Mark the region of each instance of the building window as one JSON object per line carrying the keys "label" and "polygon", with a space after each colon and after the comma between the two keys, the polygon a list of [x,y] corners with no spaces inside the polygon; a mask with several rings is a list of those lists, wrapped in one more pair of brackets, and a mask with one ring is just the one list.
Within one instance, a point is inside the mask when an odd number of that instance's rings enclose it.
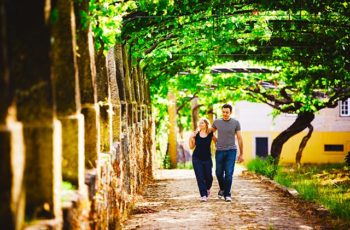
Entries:
{"label": "building window", "polygon": [[324,151],[331,152],[329,151],[334,152],[343,152],[344,150],[344,145],[337,145],[328,144],[324,145]]}
{"label": "building window", "polygon": [[343,101],[340,101],[339,108],[340,106],[340,116],[350,116],[350,98],[347,99]]}

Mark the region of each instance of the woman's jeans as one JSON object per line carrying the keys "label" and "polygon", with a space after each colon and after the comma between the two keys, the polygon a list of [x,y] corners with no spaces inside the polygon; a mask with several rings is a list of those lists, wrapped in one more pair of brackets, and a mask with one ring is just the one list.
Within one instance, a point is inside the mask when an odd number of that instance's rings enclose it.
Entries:
{"label": "woman's jeans", "polygon": [[192,161],[195,174],[200,194],[201,197],[206,196],[208,196],[208,190],[211,188],[213,180],[212,173],[212,160],[201,160],[194,158],[193,157]]}
{"label": "woman's jeans", "polygon": [[233,150],[217,150],[216,153],[215,157],[216,161],[216,176],[218,180],[220,191],[224,191],[223,192],[224,197],[231,197],[231,190],[233,175],[235,165],[237,150],[235,149],[231,149]]}

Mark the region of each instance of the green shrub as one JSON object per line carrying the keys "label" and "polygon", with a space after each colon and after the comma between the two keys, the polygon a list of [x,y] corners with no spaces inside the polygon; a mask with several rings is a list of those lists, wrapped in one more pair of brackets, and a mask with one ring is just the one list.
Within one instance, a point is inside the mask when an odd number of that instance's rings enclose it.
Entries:
{"label": "green shrub", "polygon": [[287,187],[291,187],[293,183],[293,178],[289,175],[288,174],[283,172],[280,172],[276,174],[274,178],[275,181],[280,184]]}
{"label": "green shrub", "polygon": [[263,175],[271,179],[273,179],[276,174],[277,173],[279,168],[278,165],[275,164],[275,159],[271,156],[269,156],[265,158],[260,158],[258,157],[255,159],[249,162],[247,166],[248,170],[251,171],[255,172],[255,173]]}
{"label": "green shrub", "polygon": [[180,164],[180,161],[177,165],[177,168],[180,169],[193,169],[193,166],[191,161],[190,161],[183,163],[182,161]]}
{"label": "green shrub", "polygon": [[349,151],[345,158],[345,163],[346,161],[347,166],[350,166],[350,151]]}
{"label": "green shrub", "polygon": [[163,160],[162,164],[164,169],[170,169],[170,157],[168,153],[166,153],[163,159]]}

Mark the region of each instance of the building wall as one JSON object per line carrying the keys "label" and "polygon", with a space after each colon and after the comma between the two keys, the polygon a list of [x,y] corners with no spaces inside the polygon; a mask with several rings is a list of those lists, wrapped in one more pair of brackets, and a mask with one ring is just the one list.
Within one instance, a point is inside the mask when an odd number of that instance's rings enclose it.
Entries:
{"label": "building wall", "polygon": [[[301,163],[327,163],[344,162],[344,158],[350,150],[350,117],[339,117],[339,107],[332,109],[324,109],[317,113],[312,125],[314,126],[314,131],[305,148],[302,155]],[[255,157],[256,148],[255,137],[264,137],[268,138],[268,151],[270,151],[273,139],[282,131],[291,125],[297,117],[294,115],[281,114],[273,120],[271,115],[272,109],[264,104],[252,103],[243,101],[236,103],[233,116],[240,121],[244,140],[244,157],[247,162]],[[295,163],[295,156],[302,138],[307,134],[306,130],[293,137],[284,144],[280,160],[281,163]],[[324,144],[331,145],[344,145],[344,151],[325,151]]]}

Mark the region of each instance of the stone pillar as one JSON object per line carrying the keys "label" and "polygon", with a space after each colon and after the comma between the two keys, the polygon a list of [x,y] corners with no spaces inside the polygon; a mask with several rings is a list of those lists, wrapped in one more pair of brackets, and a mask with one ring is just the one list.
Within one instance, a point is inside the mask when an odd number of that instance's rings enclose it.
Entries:
{"label": "stone pillar", "polygon": [[85,163],[85,168],[89,169],[96,168],[100,142],[99,129],[99,106],[97,106],[96,81],[96,74],[94,46],[91,29],[91,27],[84,17],[83,19],[80,11],[88,12],[89,8],[89,1],[74,1],[76,21],[77,41],[77,60],[79,76],[79,80],[81,103],[81,112],[84,116],[85,122],[84,126],[85,130],[84,135]]}
{"label": "stone pillar", "polygon": [[121,193],[121,178],[117,176],[120,175],[120,155],[121,149],[120,145],[121,125],[121,111],[119,95],[119,91],[117,83],[116,70],[115,51],[114,47],[108,51],[107,58],[107,70],[109,86],[109,90],[112,112],[111,110],[112,129],[112,133],[111,133],[113,144],[110,151],[111,158],[111,162],[110,162],[113,167],[113,175],[114,177],[111,183],[112,188],[110,191],[108,210],[109,214],[109,229],[115,229],[118,222],[118,218],[121,216],[118,216],[119,211],[118,208],[120,204],[118,201]]}
{"label": "stone pillar", "polygon": [[132,73],[133,91],[134,97],[135,121],[135,135],[133,139],[135,140],[135,145],[133,145],[137,148],[134,148],[136,161],[136,181],[135,185],[137,190],[142,189],[142,186],[144,174],[144,155],[142,147],[143,147],[143,126],[141,121],[142,109],[142,104],[140,94],[140,90],[139,71],[136,65],[131,69],[133,69]]}
{"label": "stone pillar", "polygon": [[[27,178],[26,181],[26,191],[27,195],[26,202],[26,211],[27,215],[37,218],[52,218],[61,214],[61,198],[60,194],[62,177],[61,176],[62,171],[61,170],[62,137],[61,124],[59,121],[55,121],[52,126],[48,125],[44,127],[30,126],[24,128],[24,138],[29,137],[33,138],[25,139],[26,153],[26,167],[25,174]],[[47,154],[51,152],[54,154]]]}
{"label": "stone pillar", "polygon": [[123,140],[122,144],[125,166],[124,170],[125,174],[124,179],[124,185],[127,189],[127,193],[133,193],[134,177],[134,168],[133,156],[131,147],[133,146],[132,143],[133,142],[132,135],[133,114],[132,105],[132,95],[130,77],[129,61],[128,59],[127,46],[123,46],[122,53],[123,57],[124,75],[123,82],[124,80],[125,94],[126,116],[125,129],[123,133]]}
{"label": "stone pillar", "polygon": [[[0,32],[0,93],[0,177],[0,226],[5,226],[9,229],[20,229],[23,224],[24,219],[25,201],[24,184],[23,180],[25,161],[25,152],[23,140],[23,131],[22,124],[16,121],[16,109],[14,101],[14,90],[13,77],[10,79],[10,69],[8,52],[9,44],[7,29],[8,29],[6,14],[9,9],[5,6],[4,1],[0,1],[0,27],[2,28]],[[13,114],[8,113],[13,110]]]}
{"label": "stone pillar", "polygon": [[176,147],[177,140],[176,121],[176,98],[174,93],[170,92],[168,92],[168,109],[169,121],[168,130],[169,128],[168,135],[168,152],[170,159],[170,167],[172,168],[176,168],[177,166],[177,145]]}
{"label": "stone pillar", "polygon": [[146,109],[145,92],[146,88],[144,75],[139,65],[138,67],[138,73],[139,89],[140,105],[141,103],[140,112],[140,120],[143,121],[146,119],[145,113]]}
{"label": "stone pillar", "polygon": [[147,140],[147,151],[149,152],[148,156],[148,160],[149,164],[147,167],[147,171],[149,176],[153,177],[153,169],[156,168],[154,164],[156,162],[155,159],[156,155],[155,134],[155,125],[154,118],[152,115],[152,111],[150,93],[150,86],[149,82],[145,81],[144,95],[145,107],[145,116],[147,120],[148,133]]}
{"label": "stone pillar", "polygon": [[23,180],[24,173],[25,159],[22,128],[22,124],[18,122],[13,121],[0,125],[0,203],[1,201],[0,210],[0,226],[5,226],[9,229],[20,229],[24,221],[25,199],[25,192]]}
{"label": "stone pillar", "polygon": [[117,151],[116,156],[117,158],[113,165],[116,173],[119,179],[120,192],[121,192],[123,180],[124,180],[123,161],[124,161],[122,147],[122,142],[123,132],[125,132],[126,124],[126,116],[125,95],[125,91],[123,79],[124,79],[124,71],[123,62],[122,45],[117,43],[114,48],[115,66],[115,74],[116,82],[118,89],[119,107],[114,107],[114,112],[116,115],[115,119],[116,123],[114,127],[116,128],[115,132],[118,132],[117,137],[118,145],[116,151]]}
{"label": "stone pillar", "polygon": [[84,168],[85,164],[84,153],[84,117],[80,114],[81,106],[80,102],[79,79],[76,56],[75,18],[73,4],[73,0],[57,1],[52,7],[57,10],[57,18],[53,18],[52,35],[53,39],[53,72],[54,76],[53,80],[56,105],[56,110],[58,117],[62,123],[62,145],[63,143],[62,154],[63,158],[62,165],[63,179],[69,181],[80,189],[84,187]]}
{"label": "stone pillar", "polygon": [[141,110],[141,105],[140,90],[139,86],[140,88],[139,74],[137,66],[134,66],[132,69],[132,77],[131,79],[133,87],[133,106],[135,110],[134,113],[134,123],[140,122],[141,118],[140,113],[141,113],[140,108]]}
{"label": "stone pillar", "polygon": [[115,48],[115,52],[116,72],[117,83],[118,87],[119,97],[121,105],[121,123],[122,121],[121,128],[121,132],[125,132],[126,131],[127,123],[128,123],[127,118],[127,101],[126,96],[127,98],[125,87],[126,89],[125,79],[123,55],[123,46],[120,44],[116,44]]}
{"label": "stone pillar", "polygon": [[[25,149],[21,144],[20,126],[15,122],[7,123],[7,128],[2,128],[4,136],[1,140],[8,143],[1,143],[6,152],[1,152],[1,163],[8,164],[15,159],[20,161],[14,165],[12,163],[6,168],[1,167],[1,171],[13,169],[12,177],[1,177],[1,183],[12,183],[12,188],[0,186],[1,190],[5,187],[11,196],[11,212],[8,221],[15,223],[11,229],[21,229],[23,220],[22,197],[25,196],[26,202],[25,206],[27,218],[55,218],[58,222],[55,227],[60,228],[61,212],[60,198],[61,180],[61,151],[60,122],[55,119],[51,80],[52,75],[51,71],[50,44],[51,37],[49,28],[51,7],[48,1],[42,0],[33,2],[13,0],[0,3],[1,19],[1,38],[7,40],[3,44],[6,49],[5,54],[1,51],[1,57],[7,59],[9,63],[5,77],[16,84],[16,97],[17,119],[23,123],[23,139],[25,143]],[[5,100],[1,105],[1,121],[4,116],[2,106],[13,100]],[[23,178],[25,185],[23,190],[21,183],[21,172],[25,172]],[[20,138],[16,144],[10,143],[18,138]],[[7,209],[6,202],[0,205]],[[21,163],[20,159],[25,159],[25,163]],[[15,216],[16,220],[10,218]],[[1,223],[3,227],[8,226]],[[0,79],[5,80],[1,75]],[[1,122],[2,127],[5,123]],[[3,220],[3,215],[0,219]]]}
{"label": "stone pillar", "polygon": [[117,79],[115,52],[114,48],[113,48],[109,50],[107,57],[107,70],[109,85],[110,97],[112,108],[112,138],[114,145],[119,145],[121,132],[121,106],[119,96],[119,90],[117,82]]}
{"label": "stone pillar", "polygon": [[103,50],[99,50],[96,54],[96,76],[97,96],[97,100],[99,105],[100,117],[100,152],[108,153],[110,151],[112,144],[112,137],[111,133],[112,123],[111,115],[110,111],[112,111],[112,107],[110,99],[109,90],[109,83],[107,72],[107,67],[106,58],[103,53]]}
{"label": "stone pillar", "polygon": [[152,161],[151,152],[149,148],[151,145],[151,128],[150,123],[148,119],[147,100],[146,96],[145,96],[148,89],[147,89],[145,77],[140,67],[138,69],[139,74],[140,90],[140,100],[142,108],[141,109],[141,121],[143,125],[143,148],[142,153],[143,151],[144,171],[145,171],[144,178],[146,184],[148,180],[152,178],[152,166]]}
{"label": "stone pillar", "polygon": [[119,155],[120,163],[119,165],[120,175],[121,180],[119,181],[121,189],[120,190],[120,195],[118,199],[120,210],[122,212],[127,209],[128,197],[131,192],[130,181],[130,165],[129,144],[128,111],[128,105],[127,98],[130,97],[126,94],[129,93],[126,89],[125,74],[128,70],[126,67],[123,52],[124,48],[121,44],[117,44],[115,47],[116,74],[119,91],[119,96],[121,104],[121,151]]}
{"label": "stone pillar", "polygon": [[127,114],[128,120],[127,118],[128,124],[129,125],[131,125],[133,123],[134,119],[134,114],[132,108],[133,97],[132,90],[132,85],[130,77],[129,57],[127,50],[127,46],[124,46],[123,49],[123,54],[124,74],[124,79],[125,85],[124,83],[125,91],[125,98],[127,106]]}

